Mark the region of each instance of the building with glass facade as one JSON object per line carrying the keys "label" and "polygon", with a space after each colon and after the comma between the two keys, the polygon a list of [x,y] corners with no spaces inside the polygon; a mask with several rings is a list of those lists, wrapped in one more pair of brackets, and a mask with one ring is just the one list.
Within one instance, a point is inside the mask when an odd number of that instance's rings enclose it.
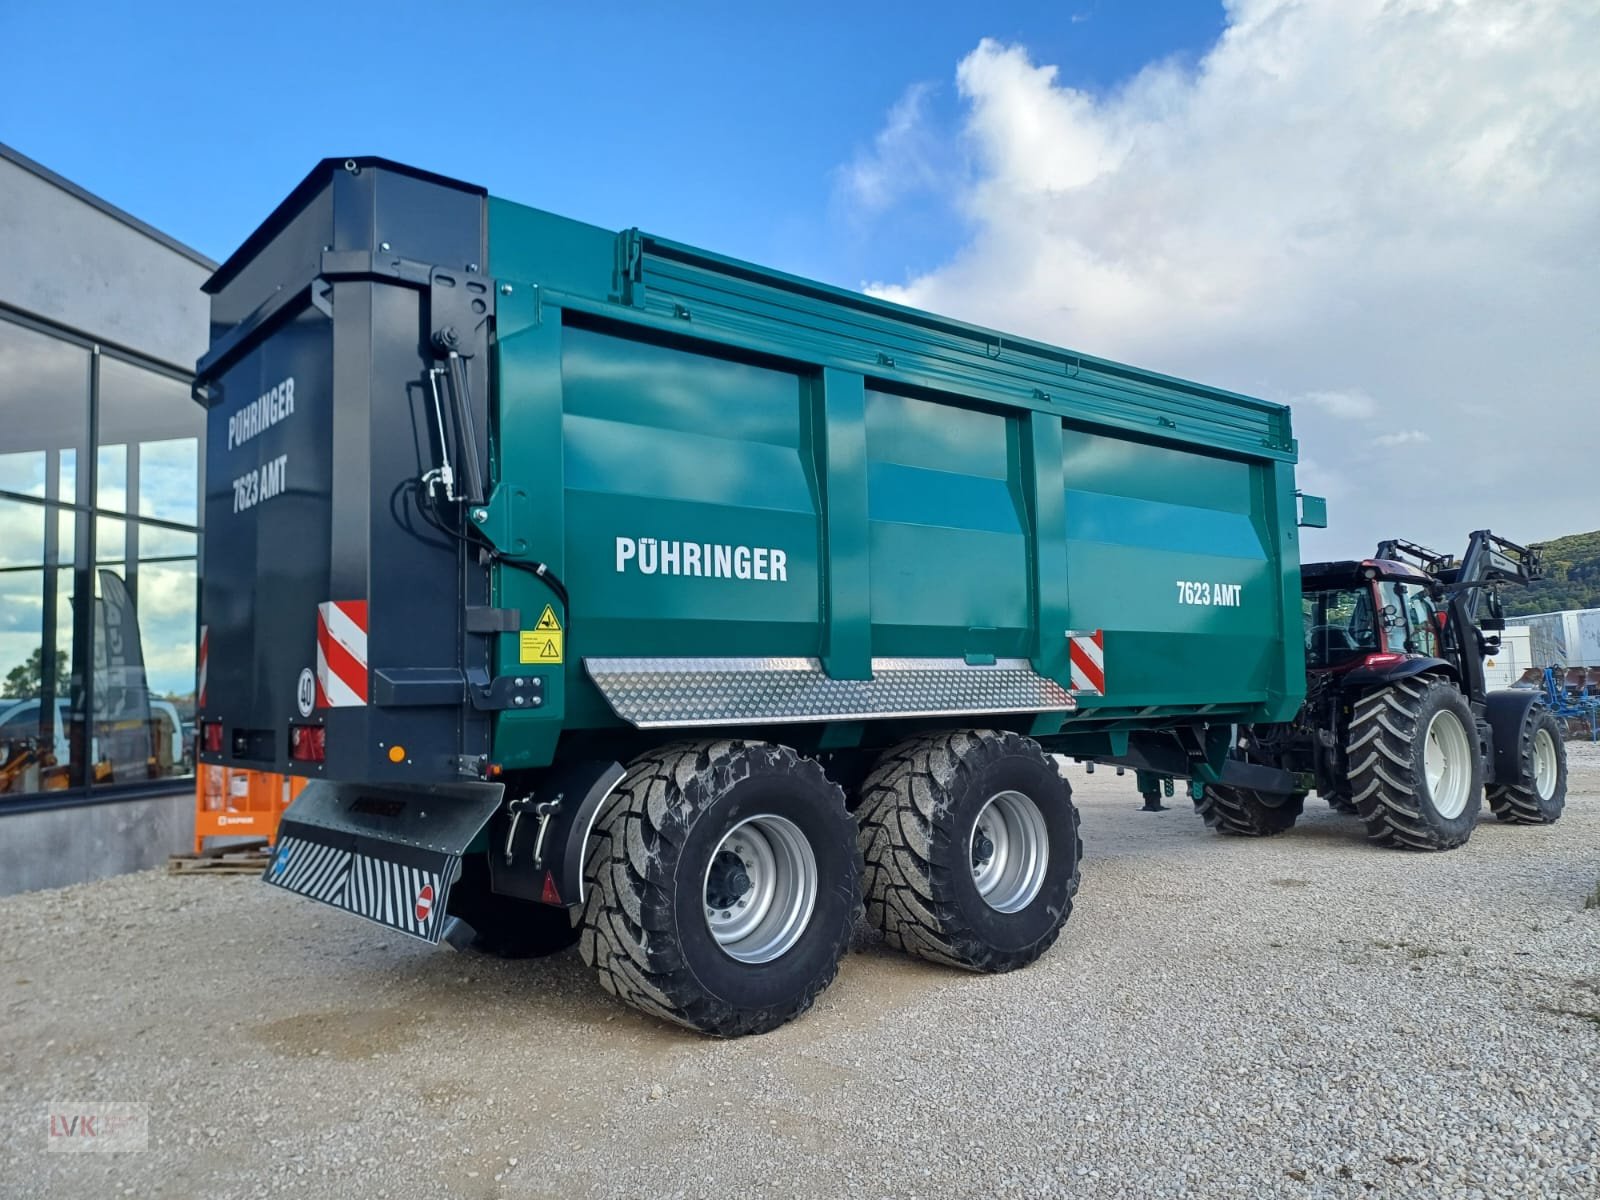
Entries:
{"label": "building with glass facade", "polygon": [[199,289],[214,263],[0,145],[0,893],[67,882],[149,865],[186,846],[193,809],[194,717],[203,415],[189,395],[193,364],[207,342],[206,307]]}

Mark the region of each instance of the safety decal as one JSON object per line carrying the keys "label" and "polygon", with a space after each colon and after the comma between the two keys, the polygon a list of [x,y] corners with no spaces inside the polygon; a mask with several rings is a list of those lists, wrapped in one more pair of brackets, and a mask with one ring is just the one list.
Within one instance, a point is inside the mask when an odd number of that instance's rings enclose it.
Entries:
{"label": "safety decal", "polygon": [[317,605],[316,703],[318,707],[364,706],[368,700],[367,630],[368,621],[367,601],[329,602]]}
{"label": "safety decal", "polygon": [[546,604],[534,629],[521,631],[519,641],[519,661],[524,664],[561,665],[564,660],[564,633],[562,625],[552,606]]}
{"label": "safety decal", "polygon": [[543,631],[536,629],[521,631],[519,641],[519,661],[524,664],[560,665],[564,660],[564,633],[560,631]]}
{"label": "safety decal", "polygon": [[1103,630],[1089,631],[1068,631],[1072,689],[1076,692],[1095,695],[1105,695],[1105,682]]}

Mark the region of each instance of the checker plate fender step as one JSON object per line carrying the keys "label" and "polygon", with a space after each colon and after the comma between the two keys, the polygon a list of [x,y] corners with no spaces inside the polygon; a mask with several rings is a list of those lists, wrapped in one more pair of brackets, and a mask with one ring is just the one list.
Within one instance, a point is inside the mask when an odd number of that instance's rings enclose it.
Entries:
{"label": "checker plate fender step", "polygon": [[496,783],[466,783],[426,786],[370,785],[311,781],[284,813],[276,848],[263,875],[264,882],[354,914],[436,945],[444,930],[449,889],[459,876],[460,858],[501,804],[505,787]]}

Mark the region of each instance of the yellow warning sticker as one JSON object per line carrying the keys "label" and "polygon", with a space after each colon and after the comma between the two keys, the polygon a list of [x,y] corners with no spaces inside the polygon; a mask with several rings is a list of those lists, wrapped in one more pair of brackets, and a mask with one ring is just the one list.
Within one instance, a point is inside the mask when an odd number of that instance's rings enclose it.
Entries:
{"label": "yellow warning sticker", "polygon": [[[539,632],[549,632],[560,633],[563,629],[551,605],[547,604],[535,628]],[[556,643],[559,649],[560,641],[559,637]]]}
{"label": "yellow warning sticker", "polygon": [[564,658],[564,633],[557,627],[554,631],[541,629],[525,630],[520,633],[519,657],[521,663],[528,664],[561,665]]}

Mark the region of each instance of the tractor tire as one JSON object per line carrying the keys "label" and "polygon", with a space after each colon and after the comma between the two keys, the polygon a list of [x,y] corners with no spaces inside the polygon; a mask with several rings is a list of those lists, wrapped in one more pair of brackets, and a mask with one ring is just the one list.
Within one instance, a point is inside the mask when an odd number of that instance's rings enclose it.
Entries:
{"label": "tractor tire", "polygon": [[1521,728],[1518,751],[1522,774],[1527,783],[1522,785],[1490,785],[1487,790],[1488,803],[1495,817],[1502,822],[1520,824],[1551,824],[1560,818],[1564,809],[1568,780],[1567,758],[1560,723],[1548,708],[1536,703],[1530,708]]}
{"label": "tractor tire", "polygon": [[449,892],[449,913],[465,922],[474,931],[470,949],[492,956],[510,959],[541,957],[561,952],[578,942],[578,934],[569,909],[496,894],[490,890],[488,867],[482,854],[463,858],[461,875]]}
{"label": "tractor tire", "polygon": [[1208,826],[1220,834],[1253,837],[1264,837],[1278,835],[1290,829],[1303,812],[1305,793],[1277,795],[1244,788],[1207,784],[1194,806]]}
{"label": "tractor tire", "polygon": [[1082,847],[1070,787],[1037,742],[1009,732],[955,731],[913,738],[885,752],[861,789],[857,817],[866,872],[866,913],[892,946],[923,959],[982,972],[1006,972],[1032,963],[1051,946],[1068,918],[1079,884]]}
{"label": "tractor tire", "polygon": [[714,1036],[730,1037],[771,1031],[804,1012],[835,977],[861,906],[861,870],[853,823],[841,792],[816,763],[774,743],[702,740],[663,747],[634,759],[599,815],[586,852],[579,952],[607,991],[647,1013]]}
{"label": "tractor tire", "polygon": [[1477,746],[1476,721],[1465,697],[1449,680],[1436,676],[1406,678],[1365,695],[1356,702],[1347,749],[1352,797],[1366,826],[1369,839],[1381,845],[1432,851],[1456,848],[1468,840],[1479,815],[1483,797],[1483,762]]}

